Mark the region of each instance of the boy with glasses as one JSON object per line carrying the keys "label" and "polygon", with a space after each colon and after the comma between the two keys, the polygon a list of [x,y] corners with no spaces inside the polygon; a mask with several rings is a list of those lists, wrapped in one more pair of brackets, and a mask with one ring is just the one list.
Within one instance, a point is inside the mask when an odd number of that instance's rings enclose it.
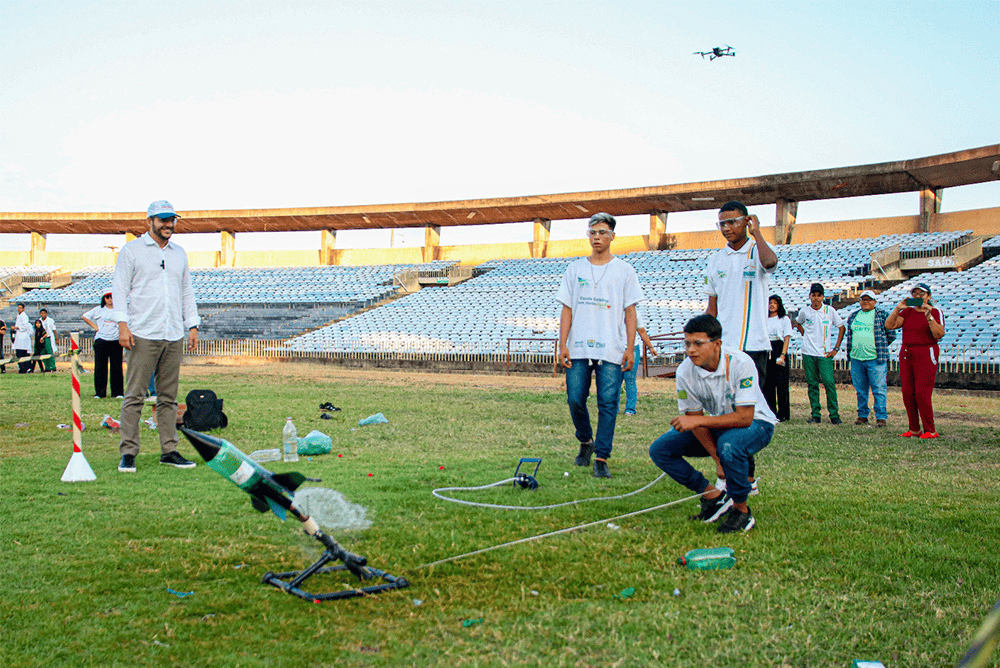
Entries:
{"label": "boy with glasses", "polygon": [[[679,415],[671,421],[671,429],[653,442],[649,450],[652,461],[678,483],[702,495],[700,512],[689,519],[709,523],[723,518],[717,533],[730,533],[750,530],[756,522],[746,502],[752,486],[748,479],[749,459],[770,443],[777,418],[765,402],[754,363],[746,353],[723,345],[723,329],[716,317],[706,314],[691,319],[684,327],[686,358],[677,369],[676,382]],[[726,490],[719,490],[686,461],[684,457],[711,457],[729,480]]]}
{"label": "boy with glasses", "polygon": [[[629,370],[635,363],[633,347],[636,333],[636,306],[643,298],[636,272],[630,264],[612,256],[610,249],[614,237],[615,219],[607,213],[597,213],[588,222],[588,238],[593,251],[590,256],[576,260],[568,266],[556,298],[562,305],[560,322],[559,361],[565,369],[567,394],[571,417],[581,447],[574,464],[589,467],[592,455],[596,455],[593,467],[593,477],[611,478],[606,460],[611,456],[624,370]],[[596,376],[598,416],[596,436],[591,424],[587,404],[592,376]]]}
{"label": "boy with glasses", "polygon": [[[729,201],[721,207],[718,214],[718,225],[727,245],[709,257],[704,280],[704,292],[709,298],[705,313],[717,318],[721,322],[725,346],[746,352],[756,366],[759,384],[763,387],[766,380],[767,364],[771,349],[770,338],[767,330],[769,285],[768,274],[773,273],[779,261],[773,248],[762,236],[758,216],[749,214],[747,207],[739,201]],[[723,491],[726,487],[726,478],[718,471],[717,487]],[[748,474],[752,480],[755,473],[755,462],[751,456]],[[752,495],[758,492],[754,481]]]}

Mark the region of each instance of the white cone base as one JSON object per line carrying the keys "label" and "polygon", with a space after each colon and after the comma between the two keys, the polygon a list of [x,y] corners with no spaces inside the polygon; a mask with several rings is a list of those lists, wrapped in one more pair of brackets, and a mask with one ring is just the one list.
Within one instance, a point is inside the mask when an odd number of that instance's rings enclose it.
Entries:
{"label": "white cone base", "polygon": [[62,482],[92,481],[96,480],[96,476],[94,472],[82,452],[74,452],[61,478]]}

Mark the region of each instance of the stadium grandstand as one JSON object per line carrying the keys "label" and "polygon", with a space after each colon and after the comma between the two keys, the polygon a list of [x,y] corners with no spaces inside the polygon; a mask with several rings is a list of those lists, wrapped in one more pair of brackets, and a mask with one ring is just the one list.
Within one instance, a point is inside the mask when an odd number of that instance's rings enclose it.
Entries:
{"label": "stadium grandstand", "polygon": [[[1000,145],[912,161],[743,180],[646,189],[492,201],[489,209],[480,201],[411,205],[361,208],[357,211],[256,212],[271,230],[275,220],[297,219],[297,229],[314,229],[320,217],[326,231],[353,226],[427,226],[427,245],[422,249],[388,250],[369,263],[344,264],[347,255],[334,253],[328,234],[312,266],[240,266],[232,247],[234,212],[185,213],[185,224],[206,225],[215,220],[224,248],[208,259],[192,257],[192,278],[202,320],[198,355],[297,357],[363,360],[407,360],[415,367],[423,360],[480,361],[501,369],[509,360],[552,366],[561,310],[554,297],[567,264],[590,250],[585,241],[548,242],[548,220],[579,218],[599,209],[616,214],[650,213],[650,235],[617,239],[614,251],[636,269],[647,300],[641,305],[651,336],[666,336],[654,366],[667,366],[682,353],[670,340],[690,317],[705,312],[706,298],[701,289],[707,257],[724,243],[717,231],[667,234],[666,211],[716,208],[726,198],[741,198],[749,204],[777,203],[776,224],[763,230],[775,241],[780,263],[771,278],[770,291],[781,296],[791,313],[807,303],[809,284],[820,281],[844,319],[856,308],[860,291],[874,287],[884,308],[891,309],[918,281],[930,284],[948,322],[941,357],[946,367],[996,375],[1000,361],[1000,315],[994,295],[1000,274],[1000,208],[941,214],[939,182],[949,186],[991,180],[1000,169]],[[25,302],[31,315],[45,305],[62,332],[82,327],[80,319],[111,287],[114,253],[106,253],[101,263],[82,266],[33,261],[49,257],[35,245],[21,265],[9,263],[16,253],[0,252],[0,304],[0,319],[13,320],[16,302]],[[794,225],[795,200],[906,191],[921,191],[921,212],[913,217]],[[456,251],[435,246],[439,225],[460,223],[464,211],[470,225],[496,214],[496,222],[535,221],[535,241],[529,244],[500,244]],[[117,214],[0,214],[0,232],[32,231],[33,239],[54,231],[65,233],[67,219],[97,221],[81,231],[103,232],[106,220],[141,234],[142,213],[128,220]],[[240,212],[241,230],[254,231],[251,212]],[[798,337],[792,338],[792,369],[798,368]],[[911,176],[906,188],[892,176],[901,171]],[[89,353],[91,332],[82,331],[84,353]],[[953,162],[958,177],[946,171]]]}

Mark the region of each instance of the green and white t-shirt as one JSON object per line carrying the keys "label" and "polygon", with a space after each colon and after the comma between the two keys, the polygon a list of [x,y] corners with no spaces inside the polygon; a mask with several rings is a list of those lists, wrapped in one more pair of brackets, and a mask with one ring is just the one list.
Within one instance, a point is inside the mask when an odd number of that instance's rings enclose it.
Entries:
{"label": "green and white t-shirt", "polygon": [[800,309],[795,321],[804,326],[804,333],[801,348],[802,354],[817,357],[824,357],[828,351],[832,349],[830,338],[844,322],[838,312],[830,306],[825,304],[818,310],[812,308],[811,304]]}
{"label": "green and white t-shirt", "polygon": [[868,361],[876,359],[877,355],[874,330],[875,310],[869,311],[859,311],[851,323],[851,345],[850,358],[859,361]]}
{"label": "green and white t-shirt", "polygon": [[742,350],[756,351],[771,350],[767,329],[768,309],[768,276],[775,268],[765,269],[759,259],[759,249],[754,241],[749,240],[739,249],[734,249],[727,245],[709,257],[704,280],[704,293],[717,298],[717,318],[723,327],[723,341],[725,345]]}
{"label": "green and white t-shirt", "polygon": [[683,361],[676,371],[676,384],[678,399],[678,408],[681,413],[701,411],[706,415],[715,416],[734,413],[737,406],[754,406],[754,419],[776,424],[778,420],[767,404],[761,390],[756,367],[752,359],[744,352],[723,346],[718,369],[710,371],[696,365],[688,358]]}

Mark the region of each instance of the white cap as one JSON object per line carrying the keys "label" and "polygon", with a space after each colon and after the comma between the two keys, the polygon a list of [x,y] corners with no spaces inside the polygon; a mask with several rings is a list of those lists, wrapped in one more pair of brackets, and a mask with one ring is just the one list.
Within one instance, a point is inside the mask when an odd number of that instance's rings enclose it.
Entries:
{"label": "white cap", "polygon": [[868,297],[875,301],[878,301],[876,293],[872,290],[869,289],[862,292],[859,298]]}
{"label": "white cap", "polygon": [[147,210],[147,218],[156,217],[161,218],[180,217],[175,211],[171,203],[165,200],[151,202]]}

